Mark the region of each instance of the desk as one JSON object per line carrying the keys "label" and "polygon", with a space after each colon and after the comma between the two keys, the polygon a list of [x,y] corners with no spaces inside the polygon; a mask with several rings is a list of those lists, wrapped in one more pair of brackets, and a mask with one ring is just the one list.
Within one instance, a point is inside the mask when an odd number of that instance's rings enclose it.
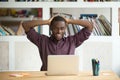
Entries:
{"label": "desk", "polygon": [[[92,76],[92,72],[87,71],[79,72],[79,74],[75,76],[76,75],[68,76],[46,76],[45,73],[47,72],[43,71],[10,71],[8,72],[0,72],[0,80],[120,80],[120,79],[114,72],[110,71],[101,71],[99,76]],[[12,74],[21,74],[25,76],[19,77],[15,77],[9,76]]]}

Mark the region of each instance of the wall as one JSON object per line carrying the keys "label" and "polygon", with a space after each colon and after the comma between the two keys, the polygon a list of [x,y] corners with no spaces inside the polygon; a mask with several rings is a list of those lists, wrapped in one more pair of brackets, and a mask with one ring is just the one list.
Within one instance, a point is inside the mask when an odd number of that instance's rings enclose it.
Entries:
{"label": "wall", "polygon": [[[5,70],[9,70],[9,46],[8,42],[4,41],[0,42],[0,66],[0,71],[4,69]],[[1,45],[5,45],[3,46],[1,46]]]}

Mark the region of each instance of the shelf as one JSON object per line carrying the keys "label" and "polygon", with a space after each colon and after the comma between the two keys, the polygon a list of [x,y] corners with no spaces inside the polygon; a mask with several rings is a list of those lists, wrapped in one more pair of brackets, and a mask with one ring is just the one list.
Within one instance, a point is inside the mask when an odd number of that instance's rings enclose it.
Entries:
{"label": "shelf", "polygon": [[97,41],[108,42],[112,42],[113,41],[112,36],[90,36],[90,38],[86,41],[90,42],[88,41]]}
{"label": "shelf", "polygon": [[28,17],[29,18],[21,17],[0,17],[0,21],[23,21],[36,20],[40,20],[42,18],[38,18]]}
{"label": "shelf", "polygon": [[57,7],[55,6],[60,7],[66,7],[67,4],[67,7],[120,7],[119,3],[120,5],[120,2],[0,2],[0,7],[3,8],[1,7],[8,8],[12,7],[13,9],[13,7],[16,8],[35,8],[42,7],[40,8],[47,7]]}
{"label": "shelf", "polygon": [[22,17],[24,18],[19,17],[15,18],[16,17],[0,17],[0,21],[26,21],[34,19],[32,18],[26,18]]}
{"label": "shelf", "polygon": [[0,41],[14,41],[12,42],[19,41],[24,41],[27,42],[25,41],[29,42],[29,41],[26,36],[0,36]]}

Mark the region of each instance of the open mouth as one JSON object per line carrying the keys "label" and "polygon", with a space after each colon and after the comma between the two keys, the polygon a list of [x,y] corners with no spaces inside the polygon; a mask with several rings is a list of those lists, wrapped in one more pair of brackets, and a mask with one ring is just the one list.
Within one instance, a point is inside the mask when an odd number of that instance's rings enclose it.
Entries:
{"label": "open mouth", "polygon": [[56,34],[56,36],[55,36],[57,40],[59,40],[63,37],[62,36],[61,34]]}
{"label": "open mouth", "polygon": [[60,34],[56,34],[57,37],[61,37],[63,35]]}

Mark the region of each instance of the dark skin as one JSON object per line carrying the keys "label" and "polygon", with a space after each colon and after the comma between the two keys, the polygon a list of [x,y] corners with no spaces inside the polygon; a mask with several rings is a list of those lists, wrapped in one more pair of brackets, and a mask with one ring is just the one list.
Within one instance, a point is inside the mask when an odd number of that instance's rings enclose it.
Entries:
{"label": "dark skin", "polygon": [[[84,27],[88,28],[88,30],[92,31],[93,27],[92,23],[86,20],[77,20],[69,19],[62,17],[66,20],[64,21],[55,21],[54,24],[52,24],[50,28],[52,32],[52,36],[54,36],[57,41],[61,40],[63,37],[65,33],[66,27],[67,29],[67,24],[75,24],[80,25]],[[36,20],[25,22],[22,24],[24,29],[25,29],[25,32],[28,32],[32,26],[33,27],[34,27],[38,25],[50,25],[51,22],[54,17],[53,17],[48,20]]]}
{"label": "dark skin", "polygon": [[51,29],[52,33],[52,34],[55,38],[57,41],[61,40],[63,37],[65,33],[65,29],[67,28],[66,25],[67,24],[63,21],[56,21],[52,27]]}

